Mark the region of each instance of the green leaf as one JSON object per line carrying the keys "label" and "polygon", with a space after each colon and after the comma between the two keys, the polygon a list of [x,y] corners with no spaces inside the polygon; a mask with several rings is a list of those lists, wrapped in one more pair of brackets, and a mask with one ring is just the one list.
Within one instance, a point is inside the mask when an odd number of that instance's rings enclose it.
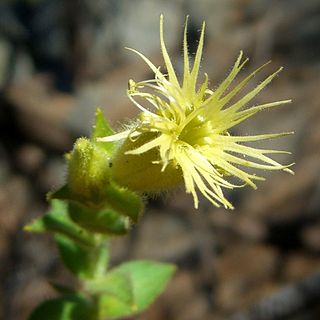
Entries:
{"label": "green leaf", "polygon": [[95,123],[91,137],[93,143],[104,150],[110,155],[111,155],[115,148],[115,143],[113,142],[100,142],[96,140],[98,139],[96,138],[109,136],[114,134],[114,132],[109,124],[105,118],[101,109],[97,108],[95,116]]}
{"label": "green leaf", "polygon": [[143,208],[143,203],[141,197],[134,192],[110,182],[110,184],[106,186],[105,192],[105,196],[106,202],[109,205],[115,210],[125,216],[127,216],[135,223],[137,223]]}
{"label": "green leaf", "polygon": [[84,299],[76,295],[71,296],[67,296],[59,298],[49,300],[45,301],[41,304],[33,311],[28,320],[97,320],[95,313],[94,308]]}
{"label": "green leaf", "polygon": [[109,294],[105,294],[100,296],[98,308],[100,313],[100,316],[104,319],[123,319],[123,317],[125,317],[134,315],[139,312],[138,311],[136,305],[126,303],[115,296]]}
{"label": "green leaf", "polygon": [[135,261],[124,263],[118,267],[112,270],[113,273],[125,273],[130,277],[134,293],[134,299],[136,304],[139,311],[143,310],[151,304],[160,293],[164,290],[166,286],[176,269],[174,265],[166,263],[162,263],[151,261],[142,261]]}
{"label": "green leaf", "polygon": [[102,243],[98,246],[94,248],[86,248],[77,244],[77,243],[70,239],[64,236],[60,235],[56,235],[55,237],[61,258],[68,269],[77,277],[81,279],[88,279],[92,278],[98,274],[102,274],[106,271],[108,262],[108,250],[106,244]]}
{"label": "green leaf", "polygon": [[47,194],[47,199],[49,200],[56,199],[68,201],[72,200],[73,201],[78,202],[87,206],[97,206],[97,202],[98,204],[100,202],[96,200],[98,199],[87,198],[83,195],[72,192],[67,184],[54,191]]}
{"label": "green leaf", "polygon": [[106,276],[89,281],[86,282],[86,290],[92,294],[99,296],[99,303],[98,307],[99,313],[101,317],[116,317],[121,316],[130,315],[136,312],[137,308],[134,302],[134,294],[131,280],[127,274],[115,273],[110,273],[106,275]]}
{"label": "green leaf", "polygon": [[79,226],[70,219],[66,203],[60,200],[52,200],[50,210],[44,215],[36,219],[32,222],[24,227],[24,230],[31,232],[46,232],[46,231],[58,233],[63,235],[73,240],[82,245],[89,246],[94,246],[95,242],[94,237],[91,235],[84,229]]}
{"label": "green leaf", "polygon": [[147,308],[165,288],[175,270],[175,266],[170,264],[147,261],[133,261],[121,265],[113,269],[104,277],[95,279],[86,283],[86,287],[89,292],[100,295],[100,305],[99,309],[101,317],[107,317],[116,318],[133,315],[141,312]]}
{"label": "green leaf", "polygon": [[109,251],[107,245],[105,241],[101,242],[100,244],[93,248],[86,248],[77,244],[77,243],[70,239],[61,235],[57,235],[55,237],[61,258],[68,269],[77,277],[81,279],[90,279],[94,277],[102,275],[106,272],[109,260]]}
{"label": "green leaf", "polygon": [[124,217],[117,214],[114,210],[107,208],[94,208],[83,205],[74,201],[69,201],[69,213],[71,218],[78,224],[84,228],[91,231],[100,233],[105,234],[117,235],[122,234],[126,234],[129,229],[129,221]]}
{"label": "green leaf", "polygon": [[128,274],[122,273],[116,273],[110,272],[102,277],[98,277],[92,280],[86,281],[86,290],[91,293],[100,295],[101,294],[107,294],[127,304],[133,304],[134,299],[133,294],[133,289],[131,281]]}

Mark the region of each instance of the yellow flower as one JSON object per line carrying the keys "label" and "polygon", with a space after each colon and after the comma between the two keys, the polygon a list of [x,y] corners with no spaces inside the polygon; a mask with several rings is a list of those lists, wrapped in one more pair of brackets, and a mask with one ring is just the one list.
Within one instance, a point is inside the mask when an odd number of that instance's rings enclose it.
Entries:
{"label": "yellow flower", "polygon": [[[247,107],[248,103],[280,72],[281,68],[269,76],[251,91],[236,101],[232,100],[265,65],[252,73],[230,90],[230,85],[248,60],[243,60],[241,52],[227,78],[215,89],[209,89],[207,73],[202,84],[197,86],[197,82],[203,47],[205,24],[203,22],[199,43],[192,68],[190,70],[187,37],[187,19],[185,24],[183,46],[184,66],[182,84],[178,79],[165,46],[163,32],[163,15],[160,19],[160,44],[166,68],[167,74],[162,73],[150,60],[136,50],[130,49],[141,57],[155,74],[155,79],[139,82],[129,81],[128,96],[141,111],[139,118],[133,127],[120,133],[100,139],[104,141],[113,141],[125,139],[136,144],[131,150],[126,149],[124,153],[130,155],[141,156],[153,150],[157,151],[157,158],[149,166],[160,166],[160,171],[164,174],[173,169],[181,174],[185,184],[186,192],[193,194],[194,204],[198,208],[197,189],[216,206],[224,205],[225,208],[233,208],[232,204],[224,197],[223,190],[248,185],[256,189],[255,180],[264,180],[264,178],[245,171],[245,167],[268,170],[282,170],[293,173],[287,166],[281,164],[266,155],[276,153],[288,153],[284,151],[260,149],[244,145],[243,142],[249,142],[280,137],[291,133],[266,134],[247,136],[230,135],[229,130],[233,127],[262,110],[291,102],[291,100],[285,100]],[[241,185],[236,185],[228,180],[233,176],[241,181]],[[140,139],[142,143],[135,143]]]}

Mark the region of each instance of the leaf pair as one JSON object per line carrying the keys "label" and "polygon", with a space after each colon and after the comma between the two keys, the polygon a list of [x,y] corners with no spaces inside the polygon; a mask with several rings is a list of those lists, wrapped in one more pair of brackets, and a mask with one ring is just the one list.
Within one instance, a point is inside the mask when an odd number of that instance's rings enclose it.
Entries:
{"label": "leaf pair", "polygon": [[97,300],[92,302],[92,298],[86,298],[82,295],[70,293],[62,297],[45,301],[31,314],[29,320],[86,320],[109,319],[119,319],[126,316],[131,316],[140,313],[146,309],[165,288],[175,270],[174,266],[170,264],[147,261],[132,261],[134,262],[125,263],[115,268],[105,275],[85,283],[85,289],[92,297],[96,296]]}

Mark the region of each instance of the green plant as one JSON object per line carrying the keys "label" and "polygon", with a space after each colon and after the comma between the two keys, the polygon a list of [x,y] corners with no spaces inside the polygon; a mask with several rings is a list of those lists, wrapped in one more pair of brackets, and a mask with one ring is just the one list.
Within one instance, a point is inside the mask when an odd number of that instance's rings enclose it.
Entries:
{"label": "green plant", "polygon": [[[168,75],[163,73],[142,54],[134,50],[147,64],[155,74],[155,79],[139,82],[129,81],[128,96],[141,111],[139,117],[124,132],[114,133],[101,111],[97,109],[94,129],[90,138],[79,138],[66,158],[68,165],[68,176],[65,186],[47,195],[52,207],[48,213],[26,226],[27,232],[53,232],[63,262],[81,284],[79,289],[69,288],[59,284],[52,284],[62,297],[43,302],[32,314],[29,320],[86,320],[117,319],[139,313],[146,309],[164,289],[175,270],[175,265],[150,261],[130,261],[110,269],[108,238],[128,233],[132,224],[138,223],[143,211],[142,194],[155,193],[171,189],[185,182],[186,192],[192,194],[196,209],[198,205],[197,189],[214,205],[232,209],[232,205],[224,196],[223,189],[249,185],[256,189],[255,181],[263,178],[245,171],[246,167],[268,170],[282,170],[292,173],[288,166],[280,164],[266,154],[284,153],[283,151],[260,149],[244,145],[242,143],[279,137],[291,133],[267,134],[248,136],[236,136],[229,133],[231,128],[262,110],[288,103],[290,99],[249,107],[245,107],[278,73],[280,69],[268,77],[255,88],[237,101],[232,100],[264,66],[255,71],[230,90],[230,85],[247,61],[242,61],[242,52],[227,78],[214,90],[209,89],[207,74],[202,84],[197,84],[204,37],[204,24],[193,66],[190,70],[187,40],[187,21],[185,25],[183,48],[184,60],[184,71],[182,85],[178,80],[165,46],[163,34],[163,16],[160,20],[160,43]],[[241,181],[240,185],[236,185],[228,180],[231,175]]]}

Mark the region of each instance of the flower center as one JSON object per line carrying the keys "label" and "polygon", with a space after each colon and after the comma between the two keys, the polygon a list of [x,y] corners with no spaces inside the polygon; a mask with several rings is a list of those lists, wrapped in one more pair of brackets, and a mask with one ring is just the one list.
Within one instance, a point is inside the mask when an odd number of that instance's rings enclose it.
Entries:
{"label": "flower center", "polygon": [[210,122],[204,120],[203,116],[199,115],[195,117],[185,125],[178,136],[179,140],[183,141],[192,146],[201,145],[205,142],[204,141],[203,139],[209,135],[210,135],[210,131],[212,131],[212,127]]}

